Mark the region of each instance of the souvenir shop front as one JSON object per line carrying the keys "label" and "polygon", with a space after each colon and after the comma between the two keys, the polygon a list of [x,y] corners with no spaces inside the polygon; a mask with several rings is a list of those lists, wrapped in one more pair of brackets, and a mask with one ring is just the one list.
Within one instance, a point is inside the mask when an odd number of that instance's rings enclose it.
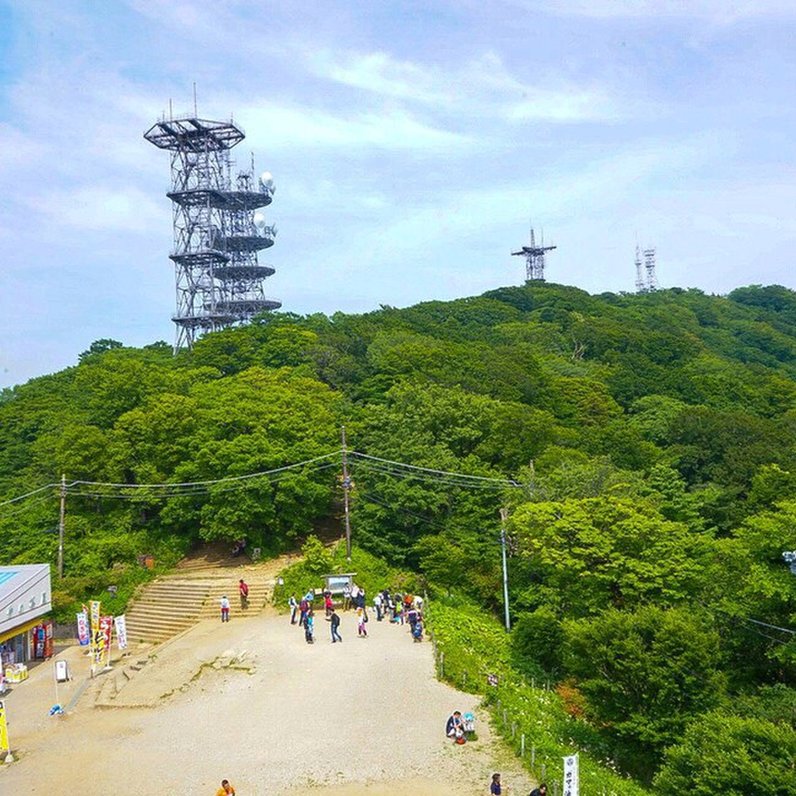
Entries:
{"label": "souvenir shop front", "polygon": [[52,623],[44,618],[51,610],[51,585],[49,564],[0,567],[0,681],[3,671],[9,680],[12,672],[34,658],[44,658],[52,655]]}

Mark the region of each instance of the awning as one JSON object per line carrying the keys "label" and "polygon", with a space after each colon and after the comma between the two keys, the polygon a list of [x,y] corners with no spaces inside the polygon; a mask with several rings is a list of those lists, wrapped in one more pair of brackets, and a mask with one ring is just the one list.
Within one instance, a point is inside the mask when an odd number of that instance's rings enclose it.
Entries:
{"label": "awning", "polygon": [[7,641],[7,640],[30,630],[43,622],[43,616],[29,621],[9,630],[4,633],[0,634],[0,643]]}

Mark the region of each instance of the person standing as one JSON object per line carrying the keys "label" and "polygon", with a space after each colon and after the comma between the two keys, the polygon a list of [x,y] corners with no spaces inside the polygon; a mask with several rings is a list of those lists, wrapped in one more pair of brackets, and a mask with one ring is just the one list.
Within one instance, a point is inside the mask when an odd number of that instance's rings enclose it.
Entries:
{"label": "person standing", "polygon": [[220,789],[217,792],[216,796],[235,796],[236,792],[234,788],[227,779],[222,780]]}
{"label": "person standing", "polygon": [[358,632],[358,636],[363,637],[367,637],[366,621],[363,609],[361,608],[357,608]]}
{"label": "person standing", "polygon": [[333,600],[332,599],[331,592],[327,591],[324,594],[324,603],[326,616],[329,617],[334,610]]}
{"label": "person standing", "polygon": [[500,773],[493,773],[490,785],[490,796],[502,796],[501,777]]}
{"label": "person standing", "polygon": [[220,601],[221,615],[221,619],[222,623],[229,621],[230,606],[230,602],[227,596],[225,594]]}
{"label": "person standing", "polygon": [[296,600],[295,595],[291,594],[289,598],[288,603],[290,610],[290,621],[291,625],[296,624],[296,616],[298,609],[298,604]]}
{"label": "person standing", "polygon": [[340,618],[333,609],[330,616],[331,628],[331,639],[333,644],[337,641],[343,642],[339,632]]}
{"label": "person standing", "polygon": [[343,610],[346,611],[350,609],[351,603],[351,595],[352,591],[350,582],[344,586],[343,593]]}
{"label": "person standing", "polygon": [[310,607],[304,619],[305,639],[308,644],[314,644],[314,612]]}
{"label": "person standing", "polygon": [[240,598],[241,610],[248,610],[248,604],[249,588],[244,579],[241,578],[239,581],[239,592]]}
{"label": "person standing", "polygon": [[377,592],[373,600],[374,606],[375,608],[377,621],[382,622],[382,594]]}
{"label": "person standing", "polygon": [[303,597],[299,605],[300,614],[299,623],[300,627],[304,626],[307,614],[309,610],[309,604],[305,597]]}

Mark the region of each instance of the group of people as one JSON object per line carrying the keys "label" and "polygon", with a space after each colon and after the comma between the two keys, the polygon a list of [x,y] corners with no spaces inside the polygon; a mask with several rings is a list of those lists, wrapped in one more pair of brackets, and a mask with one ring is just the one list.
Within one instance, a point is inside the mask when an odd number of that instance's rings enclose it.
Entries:
{"label": "group of people", "polygon": [[[248,610],[249,604],[249,586],[242,577],[239,581],[239,588],[240,606],[242,611]],[[229,622],[230,610],[230,601],[227,595],[223,595],[220,601],[221,617],[222,622]]]}
{"label": "group of people", "polygon": [[[408,624],[414,641],[419,643],[423,638],[423,601],[421,597],[408,594],[391,593],[387,588],[375,595],[373,602],[377,621],[387,620],[397,624]],[[288,600],[290,612],[290,623],[295,624],[304,629],[305,640],[309,645],[315,642],[314,604],[316,596],[313,590],[309,590],[298,601],[294,593]],[[343,611],[354,610],[356,615],[358,636],[364,638],[368,637],[367,626],[369,620],[365,590],[352,582],[345,586],[343,592]],[[342,642],[340,631],[341,619],[335,607],[331,592],[327,590],[322,595],[325,617],[330,623],[331,639],[332,643]]]}
{"label": "group of people", "polygon": [[[501,777],[500,773],[494,773],[491,780],[489,792],[491,796],[503,796],[505,787],[501,782]],[[546,784],[542,783],[538,787],[531,790],[529,796],[547,796],[548,791]],[[508,796],[508,791],[506,788],[505,793]]]}

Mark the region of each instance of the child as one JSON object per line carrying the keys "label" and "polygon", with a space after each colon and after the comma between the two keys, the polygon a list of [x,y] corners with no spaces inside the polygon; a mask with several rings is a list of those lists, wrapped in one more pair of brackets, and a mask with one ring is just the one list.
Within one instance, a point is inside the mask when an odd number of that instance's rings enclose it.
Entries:
{"label": "child", "polygon": [[361,637],[367,637],[367,628],[366,630],[364,611],[361,607],[357,609],[358,629],[358,635]]}
{"label": "child", "polygon": [[492,776],[492,780],[490,786],[490,792],[491,796],[501,796],[502,792],[501,784],[500,779],[501,775],[498,773],[494,773]]}

